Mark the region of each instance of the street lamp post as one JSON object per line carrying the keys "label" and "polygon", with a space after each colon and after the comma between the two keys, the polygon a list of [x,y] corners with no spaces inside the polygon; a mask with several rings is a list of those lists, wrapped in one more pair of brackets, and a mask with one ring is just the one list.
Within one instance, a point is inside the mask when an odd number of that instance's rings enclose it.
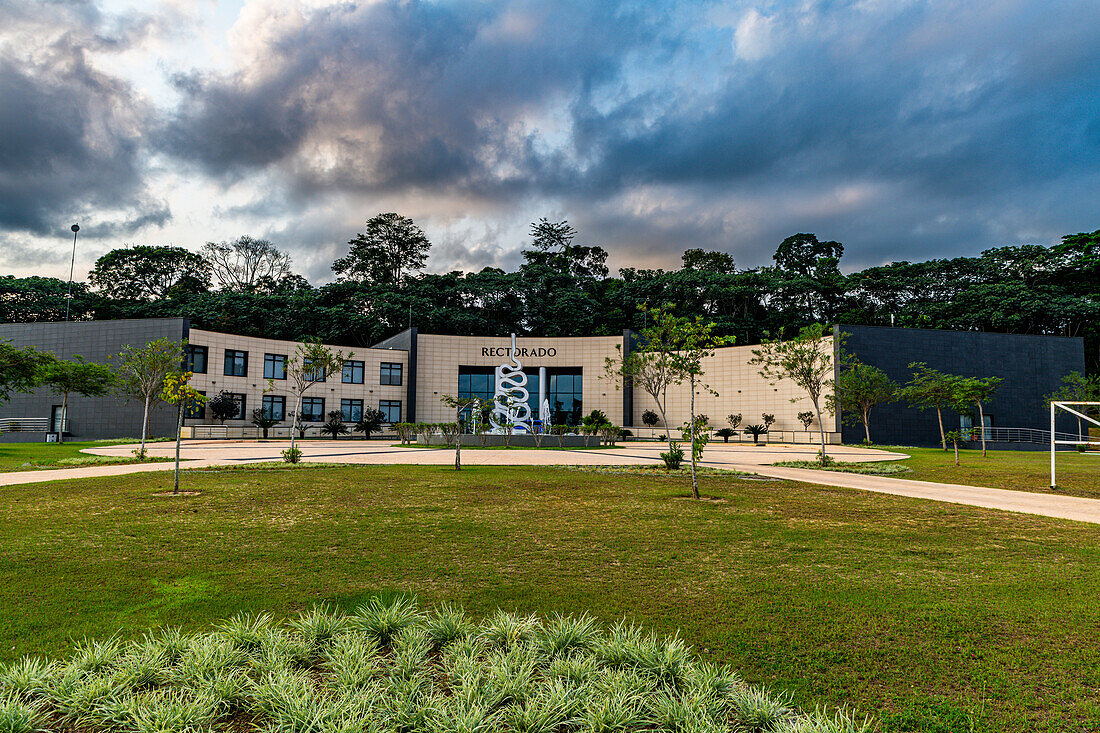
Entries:
{"label": "street lamp post", "polygon": [[74,240],[67,294],[66,303],[65,320],[66,324],[69,320],[72,285],[75,262],[75,257],[77,238],[77,234],[80,228],[78,224],[72,224],[71,229],[74,235]]}

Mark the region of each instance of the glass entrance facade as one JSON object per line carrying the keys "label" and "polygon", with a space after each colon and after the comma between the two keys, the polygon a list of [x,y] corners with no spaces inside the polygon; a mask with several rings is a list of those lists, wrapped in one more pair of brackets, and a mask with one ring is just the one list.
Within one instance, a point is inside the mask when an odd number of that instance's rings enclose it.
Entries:
{"label": "glass entrance facade", "polygon": [[[547,395],[553,424],[578,425],[582,414],[582,376],[580,368],[547,368]],[[491,402],[495,393],[495,369],[491,367],[477,367],[459,366],[458,398],[477,398],[485,402]],[[540,412],[539,400],[540,384],[539,367],[524,368],[527,377],[528,403],[533,419],[538,419]]]}

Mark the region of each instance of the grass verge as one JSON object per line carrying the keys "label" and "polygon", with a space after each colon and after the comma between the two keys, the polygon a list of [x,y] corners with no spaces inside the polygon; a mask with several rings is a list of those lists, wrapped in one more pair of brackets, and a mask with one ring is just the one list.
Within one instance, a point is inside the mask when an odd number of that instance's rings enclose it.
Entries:
{"label": "grass verge", "polygon": [[[121,457],[95,456],[79,452],[86,448],[125,444],[136,444],[140,442],[132,439],[111,439],[113,440],[79,441],[59,444],[55,443],[0,443],[0,472],[36,470],[46,468],[69,468],[94,465],[107,465],[137,463],[142,462],[131,456]],[[147,458],[145,462],[156,462],[170,459]],[[146,444],[164,442],[163,440],[148,440]]]}
{"label": "grass verge", "polygon": [[373,466],[300,470],[187,472],[183,487],[197,496],[160,498],[172,476],[155,473],[4,487],[0,495],[0,660],[9,661],[30,654],[68,654],[80,637],[132,639],[151,626],[166,624],[194,631],[241,611],[292,614],[324,601],[349,612],[380,593],[415,595],[425,604],[451,602],[482,618],[501,608],[522,614],[589,613],[605,624],[624,617],[661,636],[678,633],[705,661],[734,666],[749,683],[789,691],[800,709],[849,704],[857,714],[874,716],[886,732],[1092,731],[1100,727],[1100,671],[1095,660],[1100,633],[1100,540],[1094,525],[791,482],[753,482],[723,475],[702,475],[701,491],[724,502],[685,501],[683,479],[592,474],[542,468]]}
{"label": "grass verge", "polygon": [[787,467],[868,475],[887,476],[893,476],[909,473],[912,469],[902,464],[891,462],[843,463],[830,463],[824,466],[819,461],[807,460],[794,460],[792,461],[782,461],[770,464],[779,467]]}
{"label": "grass verge", "polygon": [[[987,457],[982,457],[980,451],[970,450],[960,451],[960,466],[955,467],[953,452],[932,448],[874,446],[909,454],[911,458],[896,462],[912,470],[904,477],[909,479],[1035,492],[1050,492],[1050,453],[1045,451],[989,451]],[[1057,475],[1060,494],[1100,499],[1100,455],[1080,454],[1074,451],[1059,451],[1057,455]]]}

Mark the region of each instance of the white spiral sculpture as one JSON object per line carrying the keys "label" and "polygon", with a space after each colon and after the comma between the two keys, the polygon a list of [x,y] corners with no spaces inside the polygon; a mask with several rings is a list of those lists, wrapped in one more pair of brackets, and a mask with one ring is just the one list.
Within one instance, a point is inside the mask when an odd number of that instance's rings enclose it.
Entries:
{"label": "white spiral sculpture", "polygon": [[509,426],[512,432],[530,432],[530,408],[528,404],[527,376],[522,369],[522,365],[517,356],[516,335],[511,333],[511,349],[510,356],[512,364],[504,363],[495,369],[495,385],[494,408],[489,418],[493,428],[491,432],[498,434],[508,432]]}

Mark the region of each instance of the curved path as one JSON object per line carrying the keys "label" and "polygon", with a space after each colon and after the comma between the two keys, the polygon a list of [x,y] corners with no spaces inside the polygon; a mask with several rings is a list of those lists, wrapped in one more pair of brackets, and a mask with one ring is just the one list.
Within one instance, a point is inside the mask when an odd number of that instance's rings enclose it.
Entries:
{"label": "curved path", "polygon": [[[715,468],[752,472],[768,477],[1053,517],[1100,524],[1100,500],[960,485],[824,471],[774,467],[769,464],[786,460],[812,460],[818,451],[815,446],[778,444],[761,446],[715,443],[708,445],[702,465]],[[475,449],[463,451],[463,465],[639,465],[660,463],[661,444],[626,444],[617,448],[577,450],[511,450]],[[351,464],[383,464],[452,465],[454,457],[452,448],[426,448],[393,445],[386,441],[332,440],[298,442],[304,452],[303,461]],[[188,469],[281,460],[280,453],[287,445],[287,441],[185,441],[181,452]],[[0,473],[0,486],[101,476],[172,470],[172,462]],[[829,453],[839,461],[848,462],[902,459],[905,454],[848,446],[832,446]],[[88,448],[83,452],[111,456],[130,456],[133,445]],[[168,442],[148,446],[151,456],[173,457],[175,447]]]}

